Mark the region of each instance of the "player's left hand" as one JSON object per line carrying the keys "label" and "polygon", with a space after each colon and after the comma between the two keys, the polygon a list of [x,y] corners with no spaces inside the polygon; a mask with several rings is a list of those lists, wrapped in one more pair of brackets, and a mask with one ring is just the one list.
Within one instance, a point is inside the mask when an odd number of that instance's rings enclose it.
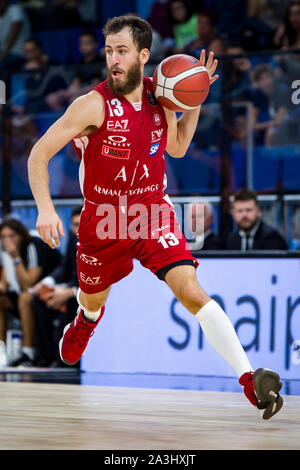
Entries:
{"label": "player's left hand", "polygon": [[201,64],[205,66],[209,74],[210,78],[210,85],[216,81],[219,77],[219,75],[218,74],[214,75],[215,72],[218,64],[218,60],[214,58],[214,52],[212,51],[210,52],[206,62],[206,53],[205,49],[202,49],[201,52],[199,60],[200,60]]}

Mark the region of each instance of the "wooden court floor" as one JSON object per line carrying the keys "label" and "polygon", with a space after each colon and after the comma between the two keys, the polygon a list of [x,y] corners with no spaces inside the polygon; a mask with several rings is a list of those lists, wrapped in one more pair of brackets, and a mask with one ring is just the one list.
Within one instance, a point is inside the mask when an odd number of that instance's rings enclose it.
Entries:
{"label": "wooden court floor", "polygon": [[262,420],[260,412],[250,405],[242,393],[212,392],[154,389],[108,387],[84,385],[61,384],[0,382],[0,450],[129,450],[180,450],[184,449],[197,450],[289,450],[300,449],[300,396],[285,396],[285,405],[279,414],[267,421]]}

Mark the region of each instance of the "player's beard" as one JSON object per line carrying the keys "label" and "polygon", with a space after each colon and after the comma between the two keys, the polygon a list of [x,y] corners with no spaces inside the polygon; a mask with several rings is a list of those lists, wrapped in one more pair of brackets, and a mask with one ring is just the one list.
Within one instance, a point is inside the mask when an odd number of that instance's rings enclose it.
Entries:
{"label": "player's beard", "polygon": [[139,57],[134,64],[129,68],[125,81],[123,80],[114,79],[111,72],[107,67],[108,85],[111,92],[116,95],[127,95],[134,91],[139,85],[142,79],[142,75],[140,67]]}

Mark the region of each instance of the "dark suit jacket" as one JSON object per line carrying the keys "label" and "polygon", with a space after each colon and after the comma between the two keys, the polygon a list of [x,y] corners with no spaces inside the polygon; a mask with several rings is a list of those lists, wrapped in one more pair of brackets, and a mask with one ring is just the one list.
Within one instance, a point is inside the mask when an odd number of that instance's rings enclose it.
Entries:
{"label": "dark suit jacket", "polygon": [[205,237],[202,250],[218,250],[222,249],[221,242],[219,238],[216,234],[212,233],[211,233],[206,237]]}
{"label": "dark suit jacket", "polygon": [[[220,238],[215,234],[215,233],[211,232],[204,238],[204,242],[201,238],[201,247],[199,246],[200,247],[195,248],[195,244],[194,240],[190,245],[190,249],[191,247],[192,251],[197,252],[197,254],[202,253],[200,252],[209,250],[210,251],[224,249],[224,247],[221,242]],[[200,241],[199,240],[199,244],[200,246]]]}
{"label": "dark suit jacket", "polygon": [[[253,250],[287,250],[288,248],[286,241],[278,231],[272,227],[261,221],[257,230],[254,237]],[[226,243],[226,249],[231,250],[241,250],[241,237],[238,231],[233,231],[228,237]]]}
{"label": "dark suit jacket", "polygon": [[77,246],[77,236],[70,231],[69,236],[66,252],[60,265],[51,273],[51,277],[55,279],[56,284],[66,283],[70,287],[78,287],[77,266],[76,262]]}

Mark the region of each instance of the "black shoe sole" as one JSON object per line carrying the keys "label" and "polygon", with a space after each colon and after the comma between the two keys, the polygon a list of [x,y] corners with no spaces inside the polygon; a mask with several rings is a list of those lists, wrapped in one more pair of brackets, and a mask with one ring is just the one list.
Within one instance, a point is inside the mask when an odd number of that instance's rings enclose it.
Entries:
{"label": "black shoe sole", "polygon": [[269,419],[277,413],[279,412],[283,405],[283,401],[282,397],[278,393],[282,387],[282,383],[278,374],[268,369],[259,368],[261,369],[256,370],[253,377],[253,381],[256,394],[259,401],[257,408],[265,410],[262,417],[266,420]]}

